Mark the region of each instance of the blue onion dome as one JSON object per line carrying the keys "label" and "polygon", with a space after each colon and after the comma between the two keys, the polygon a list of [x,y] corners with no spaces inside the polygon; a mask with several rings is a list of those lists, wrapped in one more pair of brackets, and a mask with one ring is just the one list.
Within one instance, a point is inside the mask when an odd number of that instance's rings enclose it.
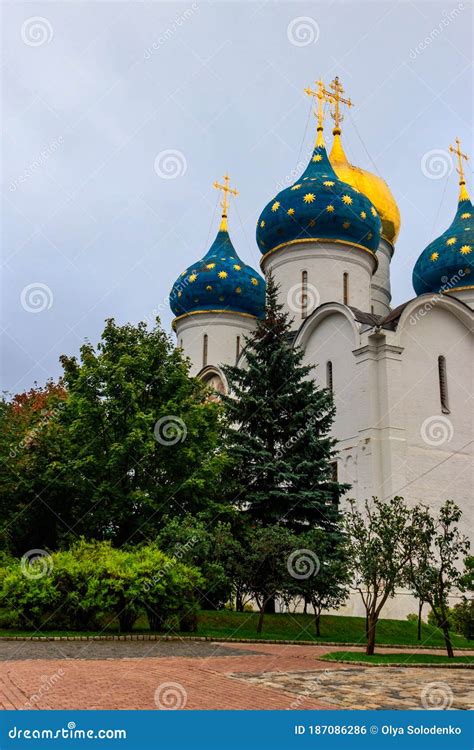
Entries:
{"label": "blue onion dome", "polygon": [[223,215],[221,225],[216,237],[209,250],[203,258],[184,270],[173,285],[170,296],[170,305],[173,313],[178,316],[209,312],[231,312],[263,318],[265,302],[265,281],[257,272],[240,259],[233,245],[228,232],[226,215]]}
{"label": "blue onion dome", "polygon": [[284,245],[323,240],[327,240],[360,247],[373,253],[378,249],[381,233],[381,221],[375,207],[369,199],[357,189],[339,179],[330,163],[321,133],[320,133],[310,161],[304,172],[297,182],[281,191],[270,201],[261,214],[257,226],[257,243],[263,255]]}
{"label": "blue onion dome", "polygon": [[435,293],[474,286],[474,215],[473,206],[465,186],[463,178],[460,182],[460,191],[457,211],[449,228],[439,237],[430,243],[421,254],[414,267],[412,280],[414,289],[418,296],[425,293]]}

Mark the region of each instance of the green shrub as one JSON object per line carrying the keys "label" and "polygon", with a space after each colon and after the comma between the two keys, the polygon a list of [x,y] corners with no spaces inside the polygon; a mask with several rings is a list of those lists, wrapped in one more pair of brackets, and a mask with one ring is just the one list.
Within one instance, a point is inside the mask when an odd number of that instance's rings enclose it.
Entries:
{"label": "green shrub", "polygon": [[24,628],[71,629],[76,630],[97,629],[106,615],[112,615],[118,620],[120,632],[130,632],[140,614],[146,613],[152,630],[162,629],[171,622],[176,629],[192,631],[196,629],[199,589],[204,583],[198,570],[167,556],[153,545],[126,550],[113,548],[109,542],[87,542],[82,540],[66,551],[57,552],[48,557],[48,564],[40,575],[41,569],[33,567],[26,576],[20,561],[15,560],[0,574],[0,605],[3,621]]}
{"label": "green shrub", "polygon": [[456,604],[451,611],[451,618],[454,630],[468,639],[472,639],[474,636],[474,599],[469,600],[465,599],[460,603]]}

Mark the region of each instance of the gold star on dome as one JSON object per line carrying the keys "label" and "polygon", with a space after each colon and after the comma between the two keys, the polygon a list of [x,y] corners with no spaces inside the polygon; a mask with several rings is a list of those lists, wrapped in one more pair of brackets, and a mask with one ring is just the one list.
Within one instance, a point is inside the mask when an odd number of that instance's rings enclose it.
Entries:
{"label": "gold star on dome", "polygon": [[334,206],[331,204],[330,204],[326,206],[326,211],[330,213],[334,212],[335,210]]}
{"label": "gold star on dome", "polygon": [[280,203],[279,201],[275,201],[271,208],[272,212],[276,212],[279,208],[280,207]]}
{"label": "gold star on dome", "polygon": [[430,259],[432,262],[437,261],[439,257],[439,253],[437,252],[433,252],[430,257]]}
{"label": "gold star on dome", "polygon": [[315,201],[315,195],[312,193],[306,193],[304,197],[304,203],[309,204]]}
{"label": "gold star on dome", "polygon": [[460,250],[461,254],[466,255],[472,252],[472,250],[471,246],[467,245],[463,245]]}
{"label": "gold star on dome", "polygon": [[347,205],[351,205],[352,203],[352,199],[351,197],[347,195],[343,195],[342,198],[343,203]]}
{"label": "gold star on dome", "polygon": [[331,187],[335,185],[335,182],[333,181],[328,181],[330,180],[322,182],[324,183],[322,184],[327,187]]}
{"label": "gold star on dome", "polygon": [[314,227],[316,225],[316,221],[315,219],[311,219],[308,223],[308,227]]}
{"label": "gold star on dome", "polygon": [[252,277],[251,280],[252,285],[256,286],[258,285],[258,281],[257,279]]}
{"label": "gold star on dome", "polygon": [[211,290],[212,292],[212,287],[211,285],[207,285],[206,288],[206,290],[210,292]]}
{"label": "gold star on dome", "polygon": [[178,291],[177,295],[179,299],[182,295],[182,291]]}
{"label": "gold star on dome", "polygon": [[265,222],[263,219],[260,223],[260,227],[263,228],[265,227]]}
{"label": "gold star on dome", "polygon": [[190,275],[188,280],[189,280],[190,283],[193,283],[197,278],[197,274],[194,273]]}
{"label": "gold star on dome", "polygon": [[241,266],[238,264],[234,264],[233,266],[234,270],[240,271],[241,270]]}
{"label": "gold star on dome", "polygon": [[228,275],[226,271],[221,271],[218,273],[218,277],[222,279],[228,278],[227,277]]}
{"label": "gold star on dome", "polygon": [[323,158],[322,155],[318,154],[314,155],[312,158],[313,163],[314,162],[320,162],[322,159]]}
{"label": "gold star on dome", "polygon": [[367,235],[367,239],[370,241],[373,237],[373,233],[371,232],[370,231]]}
{"label": "gold star on dome", "polygon": [[367,216],[366,212],[365,211],[361,211],[360,216],[361,218],[365,220]]}
{"label": "gold star on dome", "polygon": [[371,210],[371,212],[374,217],[378,216],[377,215],[377,212],[375,208],[372,205]]}
{"label": "gold star on dome", "polygon": [[185,271],[184,271],[180,274],[182,277],[186,275],[188,272],[186,269]]}
{"label": "gold star on dome", "polygon": [[216,267],[214,266],[217,264],[213,263],[210,263],[206,265],[206,268],[209,270],[211,270]]}
{"label": "gold star on dome", "polygon": [[471,218],[471,213],[467,212],[466,212],[462,214],[461,215],[461,219],[465,220]]}
{"label": "gold star on dome", "polygon": [[236,293],[239,294],[240,294],[242,290],[241,289],[240,287],[237,287],[235,290]]}
{"label": "gold star on dome", "polygon": [[456,237],[451,237],[446,241],[446,245],[448,246],[452,246],[453,245],[456,243],[457,239]]}
{"label": "gold star on dome", "polygon": [[291,187],[291,190],[296,190],[300,189],[302,185],[300,184],[302,183],[298,184],[297,184]]}
{"label": "gold star on dome", "polygon": [[347,230],[350,226],[351,225],[350,222],[346,221],[343,224],[343,228]]}
{"label": "gold star on dome", "polygon": [[295,209],[294,208],[290,208],[289,210],[288,208],[287,214],[291,216],[292,215],[295,213]]}

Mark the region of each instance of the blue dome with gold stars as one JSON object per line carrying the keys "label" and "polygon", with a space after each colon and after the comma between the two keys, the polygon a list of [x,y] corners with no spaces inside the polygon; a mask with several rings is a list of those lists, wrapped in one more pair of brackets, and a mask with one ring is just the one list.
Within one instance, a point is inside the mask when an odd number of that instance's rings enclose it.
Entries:
{"label": "blue dome with gold stars", "polygon": [[360,247],[373,253],[378,249],[381,232],[381,223],[377,210],[368,198],[353,187],[339,179],[330,163],[321,135],[318,140],[309,163],[304,172],[297,182],[281,191],[270,201],[261,214],[257,226],[257,242],[261,252],[265,254],[284,245],[310,241],[327,240]]}
{"label": "blue dome with gold stars", "polygon": [[170,305],[173,313],[177,316],[209,311],[218,312],[230,312],[262,317],[264,312],[265,296],[265,281],[258,273],[240,259],[231,241],[224,216],[220,229],[213,243],[205,256],[185,270],[174,283],[170,296]]}
{"label": "blue dome with gold stars", "polygon": [[436,293],[461,287],[472,286],[474,282],[474,216],[473,205],[462,182],[456,214],[450,226],[443,234],[428,245],[418,259],[414,267],[412,280],[414,289],[417,295],[428,293]]}

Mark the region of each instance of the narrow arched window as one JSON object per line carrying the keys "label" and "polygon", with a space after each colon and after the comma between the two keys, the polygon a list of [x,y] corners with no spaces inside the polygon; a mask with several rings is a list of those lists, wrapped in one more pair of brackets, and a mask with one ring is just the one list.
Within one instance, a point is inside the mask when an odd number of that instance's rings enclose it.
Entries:
{"label": "narrow arched window", "polygon": [[183,340],[181,337],[180,342],[180,348],[183,349]]}
{"label": "narrow arched window", "polygon": [[328,361],[326,365],[326,381],[327,387],[331,392],[332,394],[333,390],[333,366],[331,361]]}
{"label": "narrow arched window", "polygon": [[237,364],[240,354],[240,336],[237,336],[236,339],[236,364]]}
{"label": "narrow arched window", "polygon": [[208,354],[208,335],[204,333],[203,340],[203,366],[204,368],[207,364]]}
{"label": "narrow arched window", "polygon": [[349,304],[349,274],[346,272],[344,272],[343,277],[343,303],[347,305]]}
{"label": "narrow arched window", "polygon": [[307,317],[308,283],[308,275],[307,271],[302,271],[301,284],[301,316],[303,319]]}
{"label": "narrow arched window", "polygon": [[438,369],[439,385],[440,397],[441,409],[443,413],[450,413],[449,405],[447,377],[446,360],[442,355],[438,357]]}

